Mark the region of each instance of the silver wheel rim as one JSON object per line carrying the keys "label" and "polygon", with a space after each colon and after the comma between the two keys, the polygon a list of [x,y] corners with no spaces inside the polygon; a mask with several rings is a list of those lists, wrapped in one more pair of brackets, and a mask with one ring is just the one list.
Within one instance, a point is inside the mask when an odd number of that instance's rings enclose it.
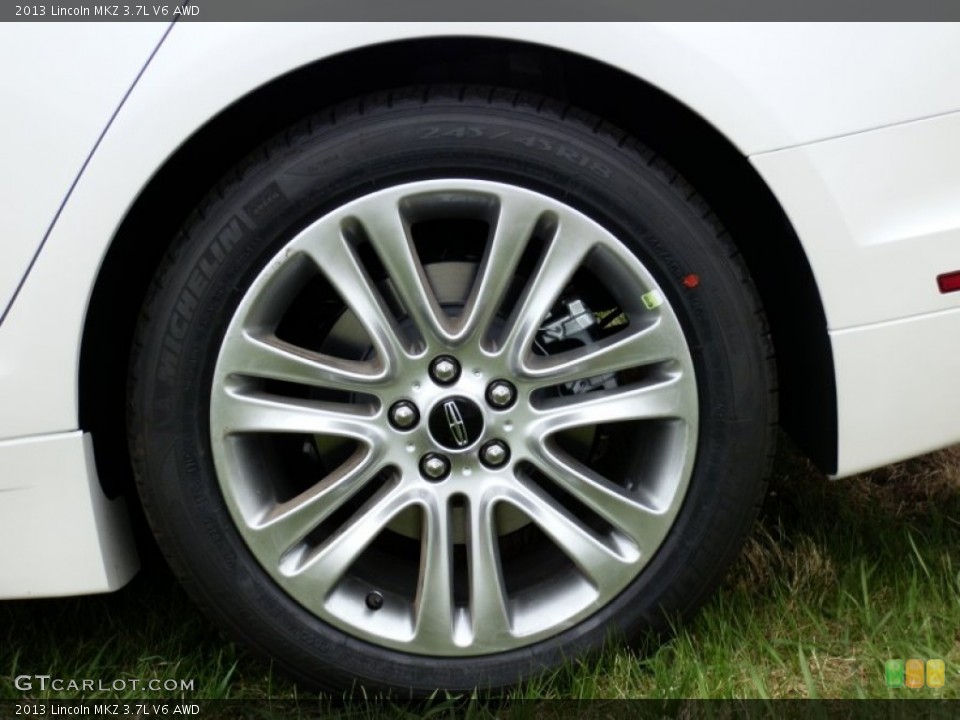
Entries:
{"label": "silver wheel rim", "polygon": [[[257,562],[300,605],[335,628],[380,646],[429,656],[467,656],[506,651],[546,639],[580,623],[611,602],[647,565],[673,525],[687,489],[697,446],[698,404],[693,365],[679,320],[651,274],[618,238],[572,207],[530,190],[488,181],[443,179],[406,184],[373,193],[344,205],[303,229],[274,256],[243,295],[223,339],[212,382],[210,423],[212,454],[223,497],[240,534]],[[338,322],[361,326],[368,348],[359,358],[297,345],[279,336],[277,327],[304,286],[312,280],[336,291],[345,306]],[[442,217],[476,217],[487,223],[488,235],[472,274],[450,264],[423,262],[413,237],[416,222]],[[582,275],[600,280],[623,314],[600,339],[576,345],[573,334],[600,314],[572,303],[566,316],[556,312],[563,292]],[[321,458],[317,474],[281,490],[282,468],[289,438],[303,439],[303,453],[312,463],[327,444],[353,448],[334,465]],[[609,478],[569,438],[582,435],[594,458],[596,444],[635,436],[637,452],[603,461],[622,469]],[[463,299],[452,308],[442,302],[434,270],[454,266]],[[460,373],[452,384],[431,377],[431,362],[442,355],[455,358]],[[469,412],[474,430],[453,444],[443,432]],[[426,476],[422,462],[438,453],[450,466],[441,479]],[[486,392],[499,379],[516,391],[507,408],[501,387],[495,404]],[[407,408],[391,416],[391,407],[411,402],[420,415],[410,428]],[[560,332],[571,348],[543,353]]]}

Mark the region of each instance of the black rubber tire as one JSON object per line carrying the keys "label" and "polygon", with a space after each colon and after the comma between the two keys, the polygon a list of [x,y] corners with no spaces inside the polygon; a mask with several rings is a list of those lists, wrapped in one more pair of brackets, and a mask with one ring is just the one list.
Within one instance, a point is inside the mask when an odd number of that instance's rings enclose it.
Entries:
{"label": "black rubber tire", "polygon": [[[228,632],[308,686],[339,690],[357,686],[420,695],[436,690],[500,689],[599,648],[612,632],[629,638],[666,630],[671,619],[688,616],[714,591],[756,516],[772,454],[776,408],[775,367],[762,309],[744,264],[717,219],[696,192],[660,158],[626,134],[590,115],[540,97],[492,88],[436,87],[405,89],[348,102],[290,128],[225,176],[191,217],[163,260],[142,312],[129,376],[129,433],[137,480],[145,511],[170,564],[193,598]],[[655,275],[681,319],[695,364],[700,406],[700,436],[694,475],[677,521],[652,561],[619,597],[580,625],[526,648],[481,657],[431,658],[406,654],[353,638],[317,619],[279,589],[257,563],[235,529],[220,492],[210,455],[208,423],[211,376],[225,327],[250,280],[295,231],[327,211],[361,195],[405,181],[454,176],[506,181],[551,195],[589,215],[625,242]],[[701,282],[693,289],[681,279],[695,271]]]}

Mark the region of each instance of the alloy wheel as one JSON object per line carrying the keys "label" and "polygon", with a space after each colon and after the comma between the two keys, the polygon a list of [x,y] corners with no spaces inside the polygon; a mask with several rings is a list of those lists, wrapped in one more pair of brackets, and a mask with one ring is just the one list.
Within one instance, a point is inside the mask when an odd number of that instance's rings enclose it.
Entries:
{"label": "alloy wheel", "polygon": [[[433,656],[471,656],[519,648],[561,633],[604,607],[638,576],[664,541],[683,502],[696,455],[699,411],[696,378],[683,330],[668,298],[641,260],[620,239],[570,205],[519,186],[481,180],[443,179],[409,183],[370,193],[328,213],[292,236],[249,286],[224,335],[211,385],[210,442],[220,489],[237,529],[255,559],[284,591],[315,616],[356,638],[408,653]],[[459,227],[483,227],[479,242]]]}

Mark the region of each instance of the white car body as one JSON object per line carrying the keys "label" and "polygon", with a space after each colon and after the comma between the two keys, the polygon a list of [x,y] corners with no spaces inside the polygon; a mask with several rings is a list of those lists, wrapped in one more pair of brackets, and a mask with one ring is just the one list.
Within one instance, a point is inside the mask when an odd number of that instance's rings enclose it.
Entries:
{"label": "white car body", "polygon": [[784,210],[806,255],[822,305],[835,382],[835,456],[823,464],[840,477],[960,442],[960,345],[960,293],[940,293],[936,277],[960,268],[960,28],[954,25],[795,25],[469,23],[245,24],[78,24],[12,25],[0,27],[3,159],[0,187],[0,527],[0,598],[81,594],[114,590],[132,578],[138,566],[123,500],[109,500],[101,488],[91,431],[80,419],[80,359],[90,303],[102,265],[126,216],[159,171],[189,138],[238,100],[282,76],[346,53],[389,42],[448,37],[488,38],[544,46],[595,60],[668,94],[716,129],[752,166]]}

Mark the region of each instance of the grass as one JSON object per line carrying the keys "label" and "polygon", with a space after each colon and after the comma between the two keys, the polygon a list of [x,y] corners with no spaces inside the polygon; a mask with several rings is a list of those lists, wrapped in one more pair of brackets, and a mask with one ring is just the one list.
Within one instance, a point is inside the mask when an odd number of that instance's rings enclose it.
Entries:
{"label": "grass", "polygon": [[[674,637],[643,657],[619,647],[533,682],[515,693],[517,699],[685,698],[960,698],[960,447],[849,479],[830,482],[788,447],[779,453],[763,513],[723,588],[693,621],[678,629]],[[129,678],[194,679],[194,691],[147,693],[132,690],[97,692],[34,690],[27,694],[37,699],[179,697],[187,699],[262,698],[312,700],[273,668],[221,638],[195,609],[164,570],[144,575],[120,592],[102,597],[0,602],[0,700],[25,697],[12,683],[19,674],[111,680]],[[882,668],[887,658],[945,659],[947,680],[944,689],[888,689]]]}

